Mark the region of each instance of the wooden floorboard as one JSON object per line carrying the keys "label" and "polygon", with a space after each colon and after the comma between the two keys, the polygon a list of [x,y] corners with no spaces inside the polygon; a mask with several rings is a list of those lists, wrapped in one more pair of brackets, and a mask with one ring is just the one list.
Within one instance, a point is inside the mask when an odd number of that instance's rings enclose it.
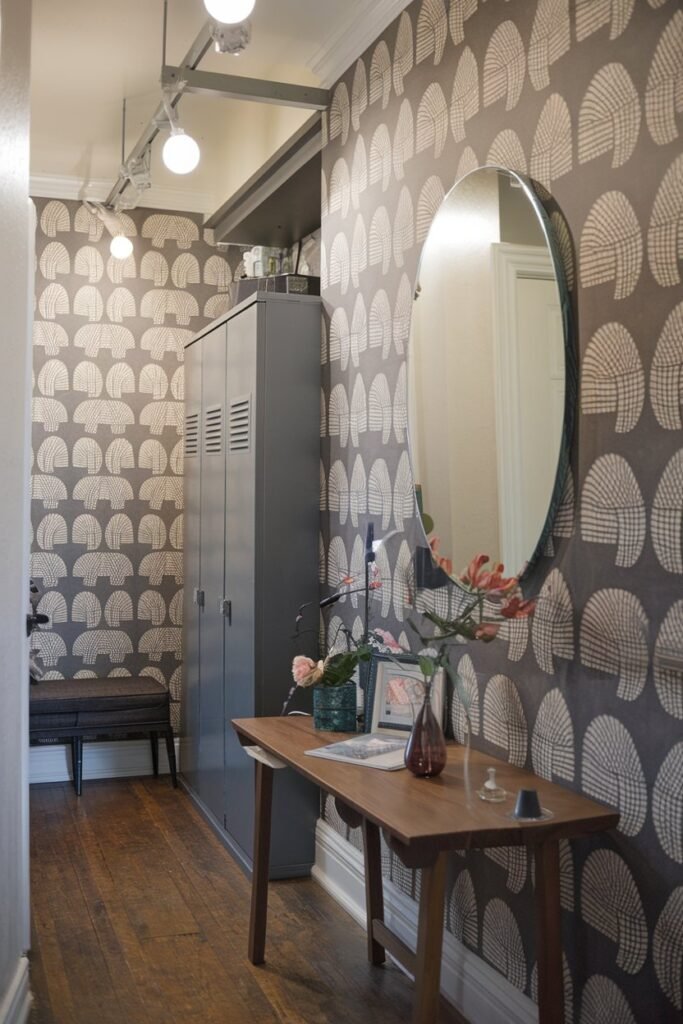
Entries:
{"label": "wooden floorboard", "polygon": [[[30,1024],[367,1024],[397,1024],[411,1017],[412,985],[393,964],[373,968],[367,963],[365,937],[361,928],[311,879],[271,883],[266,965],[253,967],[246,957],[250,890],[248,881],[181,789],[173,791],[166,778],[88,782],[79,800],[69,784],[35,786],[31,790],[33,945],[31,956],[31,978],[34,1003]],[[443,1004],[439,1024],[456,1024],[459,1017]]]}

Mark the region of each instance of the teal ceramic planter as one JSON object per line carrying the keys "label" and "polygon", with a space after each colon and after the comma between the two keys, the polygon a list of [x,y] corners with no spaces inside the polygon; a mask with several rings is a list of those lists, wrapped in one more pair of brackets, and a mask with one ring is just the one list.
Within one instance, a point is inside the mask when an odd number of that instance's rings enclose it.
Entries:
{"label": "teal ceramic planter", "polygon": [[356,732],[356,685],[354,681],[335,687],[317,686],[313,688],[313,715],[315,728],[323,731],[342,732]]}

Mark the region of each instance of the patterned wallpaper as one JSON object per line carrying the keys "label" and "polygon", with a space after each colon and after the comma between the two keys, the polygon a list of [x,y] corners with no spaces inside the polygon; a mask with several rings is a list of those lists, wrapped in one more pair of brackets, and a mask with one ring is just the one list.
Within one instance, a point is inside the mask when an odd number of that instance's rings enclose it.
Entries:
{"label": "patterned wallpaper", "polygon": [[[533,623],[517,622],[502,641],[465,650],[458,666],[473,699],[474,745],[620,808],[622,825],[613,836],[562,845],[562,896],[568,1020],[588,1024],[674,1023],[683,1012],[683,516],[683,309],[681,279],[683,252],[683,10],[673,0],[416,0],[336,85],[329,111],[323,165],[322,277],[326,315],[323,342],[322,579],[331,587],[362,564],[365,523],[373,518],[378,532],[398,530],[378,559],[383,581],[375,622],[404,635],[413,549],[418,539],[406,436],[406,366],[413,287],[421,246],[444,193],[464,172],[487,163],[502,164],[533,178],[551,213],[574,293],[581,387],[571,473],[548,547],[527,584],[540,598]],[[533,997],[537,989],[532,912],[533,866],[524,849],[502,849],[454,857],[446,925],[457,937]],[[412,895],[419,880],[386,854],[386,873]],[[419,595],[422,605],[447,611],[453,595],[445,589]],[[334,613],[357,627],[358,608],[349,600]],[[454,707],[451,723],[457,737],[463,734],[462,716]],[[326,818],[343,830],[329,802]]]}
{"label": "patterned wallpaper", "polygon": [[50,616],[50,626],[32,637],[50,678],[149,674],[169,687],[174,698],[180,694],[183,565],[183,343],[230,304],[230,286],[241,252],[231,248],[227,259],[204,237],[200,217],[139,210],[123,215],[125,231],[134,244],[133,256],[122,262],[109,256],[110,234],[79,202],[36,200],[38,219],[34,366],[32,516],[34,542],[30,571],[44,591],[38,609]]}

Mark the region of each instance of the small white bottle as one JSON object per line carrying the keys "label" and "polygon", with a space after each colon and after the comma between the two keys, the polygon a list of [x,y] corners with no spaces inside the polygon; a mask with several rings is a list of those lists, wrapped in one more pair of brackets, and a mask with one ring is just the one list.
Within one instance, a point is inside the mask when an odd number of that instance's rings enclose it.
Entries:
{"label": "small white bottle", "polygon": [[506,796],[505,790],[498,785],[496,778],[496,768],[487,768],[487,778],[481,790],[479,790],[479,795],[481,799],[490,802],[501,802],[505,800]]}

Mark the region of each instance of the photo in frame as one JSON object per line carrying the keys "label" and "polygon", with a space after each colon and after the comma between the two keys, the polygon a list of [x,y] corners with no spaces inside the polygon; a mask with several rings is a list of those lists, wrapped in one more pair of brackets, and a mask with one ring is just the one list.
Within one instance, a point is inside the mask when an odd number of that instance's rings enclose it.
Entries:
{"label": "photo in frame", "polygon": [[[366,698],[365,732],[394,732],[409,733],[422,703],[424,694],[424,678],[419,666],[417,658],[411,655],[389,655],[376,653],[372,656]],[[432,709],[439,723],[443,722],[445,696],[444,669],[439,669],[435,675],[432,687]]]}

